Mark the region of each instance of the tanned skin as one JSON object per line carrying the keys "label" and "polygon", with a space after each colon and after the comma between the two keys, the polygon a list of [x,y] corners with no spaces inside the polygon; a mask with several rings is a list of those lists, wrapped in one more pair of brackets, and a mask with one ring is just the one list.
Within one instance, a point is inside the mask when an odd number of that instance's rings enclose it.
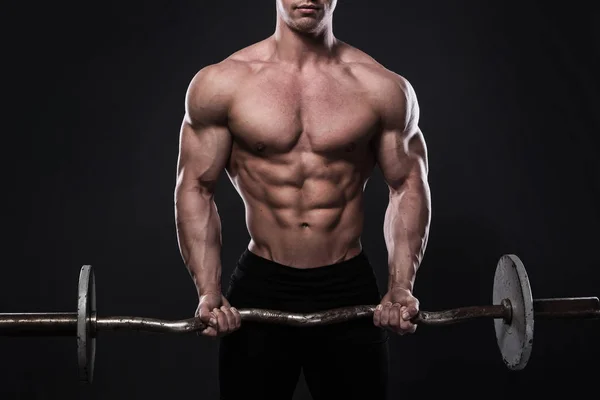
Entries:
{"label": "tanned skin", "polygon": [[429,231],[431,208],[426,144],[419,126],[419,108],[415,92],[406,79],[382,66],[365,53],[335,38],[331,29],[336,0],[277,0],[277,23],[274,35],[233,54],[221,62],[204,67],[192,79],[185,97],[185,115],[181,128],[175,199],[175,215],[181,254],[197,288],[199,299],[197,314],[208,326],[201,334],[219,337],[240,328],[240,314],[221,293],[221,223],[214,197],[216,183],[224,170],[245,203],[247,228],[251,238],[248,248],[257,255],[295,268],[312,268],[341,262],[360,254],[364,218],[364,188],[377,164],[389,188],[389,202],[383,224],[388,256],[389,277],[387,291],[373,317],[373,324],[400,334],[415,332],[416,326],[410,321],[419,311],[419,302],[412,294],[417,271],[424,254]]}

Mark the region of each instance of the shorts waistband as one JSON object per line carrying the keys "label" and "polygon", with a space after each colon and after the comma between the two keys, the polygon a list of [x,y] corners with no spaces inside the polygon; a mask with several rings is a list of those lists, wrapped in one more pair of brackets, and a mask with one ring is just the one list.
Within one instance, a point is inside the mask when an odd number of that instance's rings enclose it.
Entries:
{"label": "shorts waistband", "polygon": [[295,312],[309,312],[352,305],[367,304],[374,304],[381,299],[374,271],[364,252],[338,263],[308,268],[296,268],[261,257],[247,249],[242,254],[230,278],[229,286],[226,296],[237,308],[246,308],[250,307],[285,310]]}
{"label": "shorts waistband", "polygon": [[308,268],[299,268],[279,263],[274,261],[260,256],[247,249],[242,254],[239,259],[237,267],[245,273],[250,273],[256,276],[270,276],[288,277],[295,280],[328,278],[332,276],[361,274],[366,272],[370,274],[372,270],[367,256],[363,250],[355,256],[349,259],[334,264],[324,265]]}

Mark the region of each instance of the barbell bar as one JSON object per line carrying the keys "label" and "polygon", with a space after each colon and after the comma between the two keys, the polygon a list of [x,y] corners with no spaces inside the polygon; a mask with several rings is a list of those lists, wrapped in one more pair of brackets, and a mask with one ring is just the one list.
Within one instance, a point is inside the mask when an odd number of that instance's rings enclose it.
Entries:
{"label": "barbell bar", "polygon": [[[522,261],[516,255],[510,254],[501,257],[497,265],[494,278],[492,305],[462,307],[439,311],[419,311],[413,322],[420,325],[441,326],[480,319],[493,319],[498,346],[506,366],[512,370],[522,370],[528,363],[532,349],[535,318],[575,318],[600,319],[600,300],[596,297],[533,299],[528,276]],[[91,265],[83,265],[79,275],[77,312],[13,313],[0,313],[0,336],[77,336],[79,379],[90,384],[93,379],[97,336],[100,331],[130,331],[184,334],[203,330],[206,326],[197,318],[172,320],[127,316],[98,317],[96,306],[95,276]],[[377,305],[359,305],[303,314],[252,308],[239,310],[243,322],[252,321],[301,327],[318,326],[339,323],[361,318],[371,318]]]}

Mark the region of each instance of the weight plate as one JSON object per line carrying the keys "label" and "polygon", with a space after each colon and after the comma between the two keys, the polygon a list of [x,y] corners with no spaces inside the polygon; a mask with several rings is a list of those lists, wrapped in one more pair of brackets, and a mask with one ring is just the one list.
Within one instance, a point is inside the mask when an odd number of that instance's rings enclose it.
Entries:
{"label": "weight plate", "polygon": [[532,291],[526,270],[521,260],[515,255],[503,255],[498,262],[494,278],[493,299],[493,304],[501,304],[503,300],[508,299],[512,307],[512,317],[510,321],[499,319],[494,320],[497,342],[505,364],[510,370],[522,370],[527,364],[532,350],[534,327],[534,313]]}
{"label": "weight plate", "polygon": [[79,377],[81,381],[92,382],[94,369],[96,342],[94,327],[94,321],[96,317],[95,279],[92,267],[91,265],[84,265],[81,269],[79,278],[78,293],[77,322],[77,345],[79,372]]}

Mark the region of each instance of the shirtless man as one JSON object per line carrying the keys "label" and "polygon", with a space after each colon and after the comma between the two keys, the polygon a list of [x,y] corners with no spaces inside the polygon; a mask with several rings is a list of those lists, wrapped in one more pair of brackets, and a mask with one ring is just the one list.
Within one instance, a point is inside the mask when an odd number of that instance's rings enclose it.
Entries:
{"label": "shirtless man", "polygon": [[[418,312],[419,302],[412,294],[415,277],[426,247],[430,221],[430,201],[426,144],[418,125],[419,109],[415,93],[407,80],[383,67],[364,53],[333,37],[332,20],[336,0],[276,0],[277,23],[274,35],[237,52],[221,62],[202,68],[191,81],[186,96],[186,113],[181,127],[175,205],[178,238],[182,256],[197,288],[199,299],[197,314],[209,326],[201,334],[219,337],[219,371],[221,399],[291,399],[302,369],[313,399],[386,399],[388,377],[387,332],[412,333],[417,327],[409,321]],[[244,201],[250,243],[238,262],[225,293],[221,287],[221,225],[214,199],[215,184],[224,170]],[[376,164],[380,167],[390,192],[383,230],[388,252],[389,277],[386,292],[380,296],[374,273],[362,248],[364,188]],[[238,309],[251,307],[303,313],[359,304],[380,304],[372,319],[362,319],[323,327],[297,328],[241,321]]]}

